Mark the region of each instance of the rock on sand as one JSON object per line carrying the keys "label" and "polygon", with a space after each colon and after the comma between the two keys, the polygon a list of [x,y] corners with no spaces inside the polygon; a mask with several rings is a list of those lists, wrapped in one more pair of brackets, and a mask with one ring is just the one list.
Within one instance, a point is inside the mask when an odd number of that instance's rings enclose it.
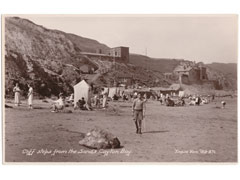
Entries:
{"label": "rock on sand", "polygon": [[90,131],[91,132],[86,133],[84,139],[83,138],[80,142],[79,140],[79,144],[85,146],[89,148],[98,149],[118,148],[120,148],[120,142],[117,137],[110,133],[104,130],[97,128],[94,129]]}

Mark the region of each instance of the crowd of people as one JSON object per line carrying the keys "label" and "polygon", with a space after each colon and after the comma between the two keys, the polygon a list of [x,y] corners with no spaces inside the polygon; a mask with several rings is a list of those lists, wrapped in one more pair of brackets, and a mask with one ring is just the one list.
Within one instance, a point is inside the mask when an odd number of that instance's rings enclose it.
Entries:
{"label": "crowd of people", "polygon": [[[159,101],[161,105],[172,106],[181,106],[190,105],[199,106],[203,104],[207,104],[215,99],[214,95],[210,96],[192,95],[179,97],[177,98],[168,94],[159,94],[154,97],[151,95],[147,98],[147,94],[135,91],[128,93],[122,91],[121,94],[114,94],[111,100],[114,101],[119,101],[119,100],[132,102],[132,112],[133,118],[136,128],[136,134],[142,134],[142,122],[145,116],[147,99],[155,100]],[[106,109],[108,104],[109,97],[108,96],[108,92],[102,89],[100,93],[96,93],[93,97],[90,97],[90,103],[83,97],[76,102],[76,105],[74,105],[74,94],[73,94],[66,98],[61,92],[59,95],[59,100],[53,101],[51,106],[52,110],[51,112],[57,112],[61,111],[65,109],[67,102],[70,106],[74,106],[74,110],[86,110],[91,111],[94,109]],[[20,106],[21,103],[20,98],[21,90],[17,82],[13,89],[14,95],[14,102],[15,106]],[[33,88],[31,84],[28,84],[27,104],[29,109],[33,109]],[[225,108],[226,102],[222,100],[222,108]]]}
{"label": "crowd of people", "polygon": [[[154,97],[151,95],[149,99],[154,99],[159,101],[161,105],[172,106],[180,106],[191,105],[198,106],[202,104],[207,104],[215,99],[214,95],[203,96],[199,95],[193,95],[178,97],[176,100],[176,96],[174,97],[168,94],[164,94],[160,93]],[[86,102],[85,98],[83,97],[77,101],[76,105],[75,105],[74,109],[87,110],[91,111],[94,108],[98,109],[103,108],[101,109],[106,109],[108,102],[109,97],[108,96],[108,92],[104,91],[103,87],[100,93],[96,93],[93,97],[90,97],[90,103]],[[53,101],[52,106],[52,112],[58,112],[63,109],[64,109],[65,105],[65,101],[71,105],[73,105],[74,99],[74,94],[72,93],[66,100],[62,93],[59,94],[59,99],[55,101]],[[113,101],[118,101],[120,100],[133,102],[135,98],[136,99],[138,92],[136,91],[126,93],[126,92],[123,91],[119,94],[114,94],[112,98],[110,98]],[[21,103],[20,99],[21,90],[18,83],[17,82],[14,88],[13,87],[14,96],[14,100],[15,106],[19,106]],[[29,85],[28,83],[28,96],[27,94],[28,101],[27,99],[29,109],[33,109],[33,88],[30,83]],[[147,98],[146,92],[145,94],[141,93],[146,100]],[[227,102],[222,102],[224,108]]]}
{"label": "crowd of people", "polygon": [[215,96],[213,95],[204,96],[200,95],[196,95],[180,96],[182,97],[176,96],[172,96],[168,94],[165,95],[161,94],[160,95],[157,99],[160,101],[161,105],[172,106],[179,106],[192,105],[197,106],[210,103],[210,102],[214,101]]}

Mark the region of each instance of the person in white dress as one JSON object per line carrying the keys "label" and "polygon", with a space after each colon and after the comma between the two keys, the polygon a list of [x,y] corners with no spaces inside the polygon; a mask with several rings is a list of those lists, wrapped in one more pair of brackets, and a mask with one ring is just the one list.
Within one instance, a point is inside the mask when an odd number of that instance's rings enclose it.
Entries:
{"label": "person in white dress", "polygon": [[107,100],[107,94],[105,92],[103,95],[103,101],[102,106],[104,110],[106,108]]}
{"label": "person in white dress", "polygon": [[30,109],[33,109],[33,89],[31,85],[29,83],[28,85],[29,89],[28,94],[28,104]]}
{"label": "person in white dress", "polygon": [[17,82],[16,85],[13,90],[14,94],[14,100],[15,106],[19,106],[20,104],[20,91],[21,91]]}

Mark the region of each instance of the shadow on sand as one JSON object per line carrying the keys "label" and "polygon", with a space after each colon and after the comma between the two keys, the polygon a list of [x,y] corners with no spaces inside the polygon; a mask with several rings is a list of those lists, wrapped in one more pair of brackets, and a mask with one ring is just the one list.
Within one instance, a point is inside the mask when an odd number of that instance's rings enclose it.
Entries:
{"label": "shadow on sand", "polygon": [[163,131],[150,131],[142,132],[143,134],[152,133],[161,133],[170,132],[167,130]]}

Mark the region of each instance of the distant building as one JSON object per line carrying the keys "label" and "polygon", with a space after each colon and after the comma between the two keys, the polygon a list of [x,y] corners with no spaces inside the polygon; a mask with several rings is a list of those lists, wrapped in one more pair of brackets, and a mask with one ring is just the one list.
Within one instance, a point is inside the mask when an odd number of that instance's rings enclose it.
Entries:
{"label": "distant building", "polygon": [[81,54],[88,56],[90,58],[96,58],[101,59],[114,61],[113,60],[120,62],[128,63],[129,61],[129,47],[124,47],[120,46],[122,47],[117,47],[109,49],[108,51],[99,49],[96,50],[96,53],[85,52],[81,52]]}
{"label": "distant building", "polygon": [[206,66],[205,68],[203,64],[203,63],[201,64],[193,65],[185,64],[181,64],[174,69],[174,74],[178,76],[179,78],[180,83],[189,84],[198,82],[202,81],[207,80]]}
{"label": "distant building", "polygon": [[200,70],[200,80],[207,80],[207,75],[206,68],[202,62],[200,62],[197,64]]}
{"label": "distant building", "polygon": [[114,47],[116,48],[111,48],[108,53],[109,55],[116,58],[121,60],[121,61],[126,63],[129,62],[129,47]]}

